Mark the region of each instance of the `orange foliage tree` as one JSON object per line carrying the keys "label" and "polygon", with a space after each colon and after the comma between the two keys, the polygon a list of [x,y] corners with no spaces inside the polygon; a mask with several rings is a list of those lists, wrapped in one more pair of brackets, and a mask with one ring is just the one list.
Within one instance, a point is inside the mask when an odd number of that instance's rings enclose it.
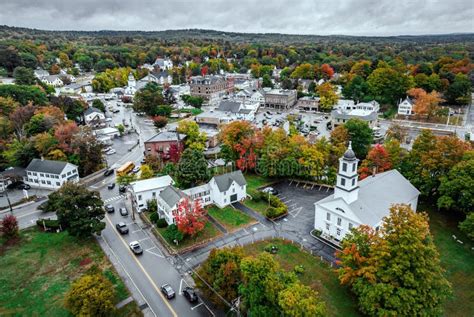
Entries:
{"label": "orange foliage tree", "polygon": [[388,170],[392,168],[392,165],[389,153],[386,150],[383,145],[376,144],[369,152],[365,160],[363,161],[359,170],[359,175],[361,180],[365,178],[371,174],[375,168],[375,173],[380,173]]}
{"label": "orange foliage tree", "polygon": [[206,217],[207,211],[203,208],[199,199],[190,202],[190,200],[186,198],[187,199],[183,199],[178,203],[177,208],[174,213],[174,216],[178,230],[185,235],[193,236],[200,232],[204,229],[205,224],[207,220]]}
{"label": "orange foliage tree", "polygon": [[443,102],[444,100],[438,92],[434,91],[427,93],[424,89],[420,88],[413,88],[408,91],[409,95],[415,99],[415,102],[413,110],[416,114],[420,116],[424,116],[428,119],[435,115],[439,107],[439,104]]}

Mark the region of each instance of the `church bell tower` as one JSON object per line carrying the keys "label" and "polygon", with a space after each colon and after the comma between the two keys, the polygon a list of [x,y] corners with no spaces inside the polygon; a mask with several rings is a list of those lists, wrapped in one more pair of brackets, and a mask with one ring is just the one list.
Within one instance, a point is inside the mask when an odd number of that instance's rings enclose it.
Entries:
{"label": "church bell tower", "polygon": [[337,176],[337,182],[335,187],[334,198],[342,197],[348,205],[358,199],[358,175],[357,171],[358,161],[352,148],[350,141],[348,148],[344,154],[339,160],[339,170]]}

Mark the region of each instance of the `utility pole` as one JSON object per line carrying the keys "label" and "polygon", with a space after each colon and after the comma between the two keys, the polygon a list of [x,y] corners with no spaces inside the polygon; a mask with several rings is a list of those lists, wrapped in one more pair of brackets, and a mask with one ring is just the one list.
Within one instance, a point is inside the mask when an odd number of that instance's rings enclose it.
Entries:
{"label": "utility pole", "polygon": [[13,210],[8,194],[8,189],[5,189],[5,192],[9,208],[11,214],[13,215]]}

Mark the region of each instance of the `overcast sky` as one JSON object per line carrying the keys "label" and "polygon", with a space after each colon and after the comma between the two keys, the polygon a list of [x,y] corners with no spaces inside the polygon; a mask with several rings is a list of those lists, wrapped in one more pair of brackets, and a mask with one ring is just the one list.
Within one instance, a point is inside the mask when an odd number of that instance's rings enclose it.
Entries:
{"label": "overcast sky", "polygon": [[285,0],[135,0],[0,0],[0,24],[51,30],[161,30],[195,28],[242,32],[274,32],[279,33],[328,35],[332,34],[363,35],[439,34],[461,32],[474,32],[474,0],[468,0]]}

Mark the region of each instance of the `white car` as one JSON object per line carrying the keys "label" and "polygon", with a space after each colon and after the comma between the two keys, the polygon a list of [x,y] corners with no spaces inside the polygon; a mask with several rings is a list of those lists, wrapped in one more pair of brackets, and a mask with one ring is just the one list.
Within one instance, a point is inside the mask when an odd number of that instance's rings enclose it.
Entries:
{"label": "white car", "polygon": [[134,254],[138,255],[143,253],[143,250],[140,245],[138,241],[134,241],[130,242],[129,246],[131,250]]}
{"label": "white car", "polygon": [[112,118],[107,118],[106,117],[105,122],[111,122],[112,120]]}
{"label": "white car", "polygon": [[111,155],[116,153],[116,150],[115,149],[111,149],[106,152],[107,155]]}

